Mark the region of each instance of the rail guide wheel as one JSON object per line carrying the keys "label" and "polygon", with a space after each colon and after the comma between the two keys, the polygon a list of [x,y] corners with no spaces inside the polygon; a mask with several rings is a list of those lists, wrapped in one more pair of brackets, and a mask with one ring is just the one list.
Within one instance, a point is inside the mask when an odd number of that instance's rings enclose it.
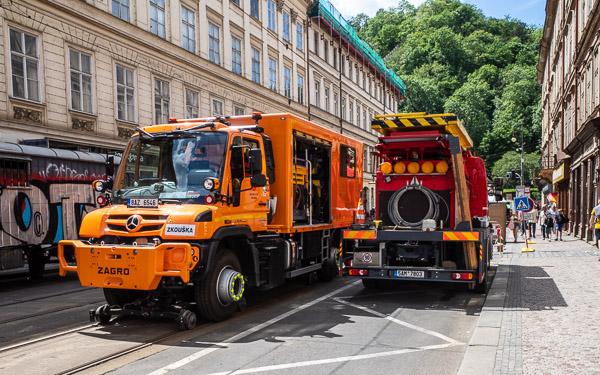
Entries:
{"label": "rail guide wheel", "polygon": [[189,310],[185,309],[181,309],[179,312],[179,316],[178,316],[177,320],[179,324],[179,329],[183,331],[184,330],[190,330],[196,327],[197,322],[197,318],[195,313]]}

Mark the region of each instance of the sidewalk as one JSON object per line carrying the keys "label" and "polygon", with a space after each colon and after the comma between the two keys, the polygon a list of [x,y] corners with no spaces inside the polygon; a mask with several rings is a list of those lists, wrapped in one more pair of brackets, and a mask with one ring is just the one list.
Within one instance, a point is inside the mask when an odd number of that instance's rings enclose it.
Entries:
{"label": "sidewalk", "polygon": [[504,253],[495,253],[492,263],[498,267],[477,325],[459,371],[460,375],[549,374],[600,374],[600,280],[600,265],[598,250],[590,244],[570,236],[563,235],[563,241],[545,241],[538,236],[536,244],[529,244],[536,251],[521,253],[526,244],[522,238],[515,244],[510,233]]}

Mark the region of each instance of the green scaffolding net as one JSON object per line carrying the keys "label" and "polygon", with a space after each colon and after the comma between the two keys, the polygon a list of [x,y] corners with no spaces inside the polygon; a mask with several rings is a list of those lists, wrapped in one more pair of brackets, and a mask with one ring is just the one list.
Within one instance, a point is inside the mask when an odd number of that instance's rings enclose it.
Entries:
{"label": "green scaffolding net", "polygon": [[402,96],[405,96],[405,84],[395,73],[395,72],[387,67],[383,59],[365,42],[360,39],[351,25],[346,21],[335,7],[327,0],[318,0],[310,10],[309,17],[321,17],[330,24],[331,27],[354,48],[397,89]]}

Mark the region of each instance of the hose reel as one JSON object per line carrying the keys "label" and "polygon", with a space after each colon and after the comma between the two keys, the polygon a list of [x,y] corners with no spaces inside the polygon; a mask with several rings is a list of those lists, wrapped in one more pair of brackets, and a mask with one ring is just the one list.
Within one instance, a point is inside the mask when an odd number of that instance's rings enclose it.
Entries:
{"label": "hose reel", "polygon": [[440,196],[430,189],[419,184],[412,184],[404,187],[398,190],[393,194],[388,202],[388,213],[389,217],[394,224],[398,226],[413,227],[417,227],[421,226],[424,220],[429,219],[437,220],[440,212],[439,208],[440,202]]}

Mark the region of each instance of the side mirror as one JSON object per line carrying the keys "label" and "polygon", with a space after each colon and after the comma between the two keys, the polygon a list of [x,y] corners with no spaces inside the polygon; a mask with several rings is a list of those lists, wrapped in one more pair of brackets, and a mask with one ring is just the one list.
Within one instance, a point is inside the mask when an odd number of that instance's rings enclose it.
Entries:
{"label": "side mirror", "polygon": [[106,175],[107,179],[111,178],[113,176],[114,172],[114,155],[113,157],[112,155],[107,157],[106,168]]}
{"label": "side mirror", "polygon": [[262,187],[266,186],[267,182],[267,179],[265,174],[255,174],[251,176],[251,186],[254,187]]}
{"label": "side mirror", "polygon": [[258,148],[254,148],[256,149],[250,149],[249,154],[249,162],[252,174],[260,174],[262,171],[262,150]]}

